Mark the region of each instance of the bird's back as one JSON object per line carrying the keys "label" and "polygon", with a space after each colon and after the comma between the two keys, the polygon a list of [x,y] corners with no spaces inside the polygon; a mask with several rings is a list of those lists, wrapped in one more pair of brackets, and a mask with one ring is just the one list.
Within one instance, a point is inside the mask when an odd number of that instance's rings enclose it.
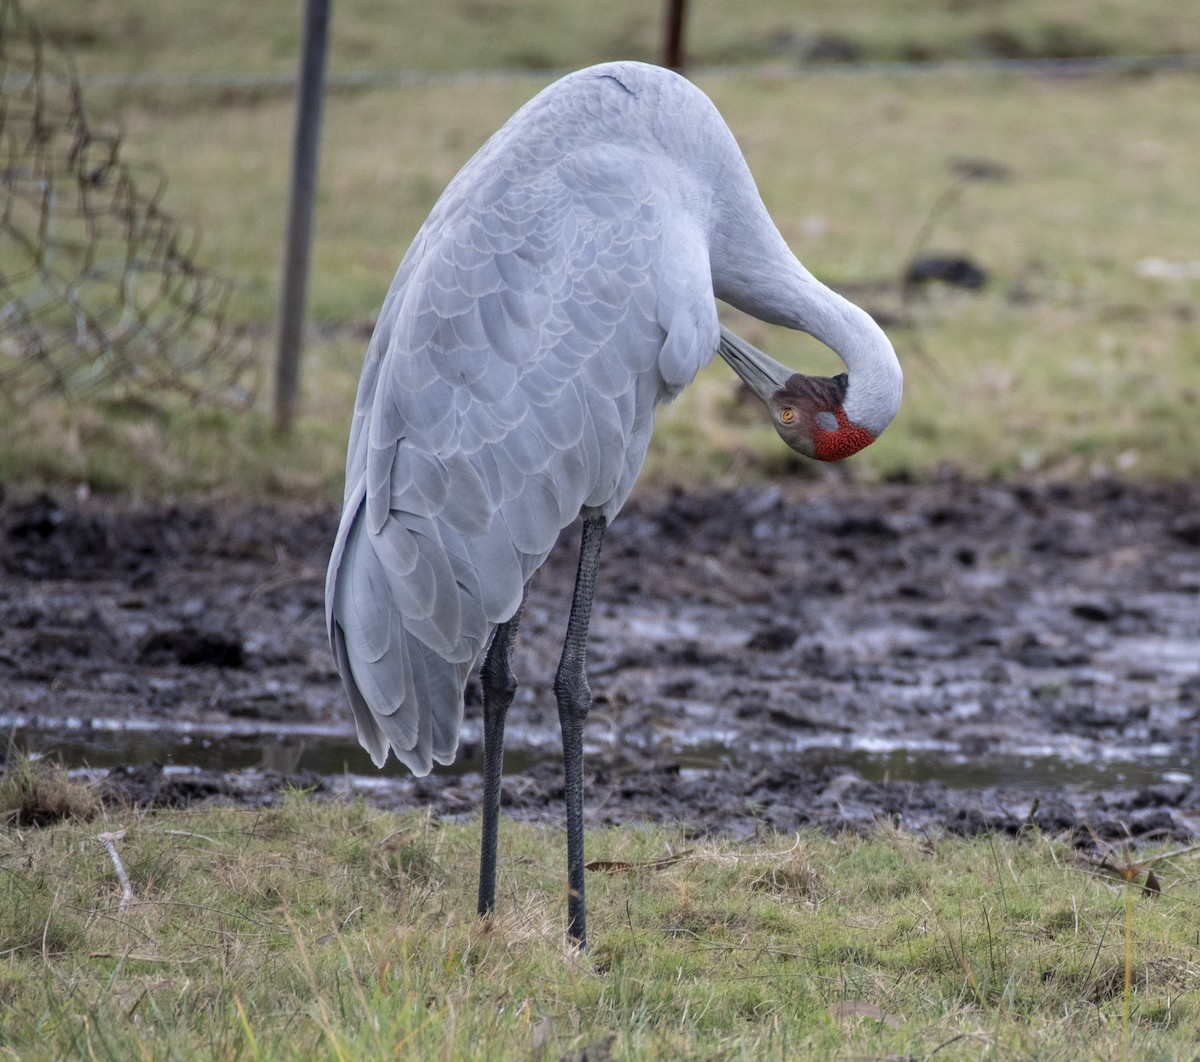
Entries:
{"label": "bird's back", "polygon": [[418,775],[454,758],[467,674],[494,627],[514,615],[529,577],[543,562],[561,531],[587,508],[611,518],[624,502],[644,459],[656,403],[677,393],[713,355],[719,337],[707,249],[707,193],[722,167],[744,165],[725,125],[705,97],[674,74],[636,64],[610,64],[564,78],[531,101],[479,151],[447,188],[416,237],[389,290],[364,365],[349,443],[345,507],[326,582],[328,631],[364,746],[381,765],[389,747]]}

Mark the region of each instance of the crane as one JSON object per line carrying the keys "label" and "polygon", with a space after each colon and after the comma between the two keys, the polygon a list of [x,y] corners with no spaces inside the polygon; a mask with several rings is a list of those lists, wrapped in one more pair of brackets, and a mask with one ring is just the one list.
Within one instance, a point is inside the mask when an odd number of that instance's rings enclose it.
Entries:
{"label": "crane", "polygon": [[[806,456],[832,462],[855,453],[878,437],[898,411],[903,377],[891,343],[869,315],[816,280],[793,255],[766,211],[736,140],[708,97],[683,77],[652,65],[618,61],[571,73],[540,92],[487,141],[450,182],[413,240],[386,295],[364,362],[348,444],[344,506],[327,573],[327,631],[363,747],[380,767],[390,751],[418,777],[454,759],[462,721],[465,683],[479,654],[484,740],[483,798],[478,913],[494,911],[497,839],[505,718],[516,688],[512,656],[528,584],[564,529],[582,516],[580,557],[555,690],[563,741],[568,852],[568,934],[582,948],[586,942],[583,842],[583,727],[592,700],[584,668],[598,556],[606,529],[626,501],[644,461],[657,406],[674,398],[718,352],[759,397],[783,442]],[[848,371],[831,379],[799,375],[719,325],[717,299],[770,323],[805,331],[836,351]]]}

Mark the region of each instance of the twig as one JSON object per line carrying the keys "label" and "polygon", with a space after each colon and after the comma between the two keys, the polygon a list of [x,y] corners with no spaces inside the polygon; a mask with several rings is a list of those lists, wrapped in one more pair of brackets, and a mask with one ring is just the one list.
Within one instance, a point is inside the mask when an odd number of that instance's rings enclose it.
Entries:
{"label": "twig", "polygon": [[968,1032],[959,1034],[943,1042],[933,1049],[927,1057],[931,1057],[939,1052],[943,1049],[963,1040],[975,1040],[993,1047],[995,1042],[989,1035],[982,1033]]}
{"label": "twig", "polygon": [[162,832],[166,835],[200,839],[215,844],[217,843],[216,839],[200,833],[190,830],[167,829]]}
{"label": "twig", "polygon": [[907,307],[912,286],[906,278],[912,265],[941,216],[961,195],[970,178],[966,173],[953,178],[936,198],[913,237],[909,253],[904,261],[905,271],[905,278],[902,282],[901,293],[901,305]]}
{"label": "twig", "polygon": [[104,845],[110,855],[117,877],[122,889],[122,897],[118,908],[118,912],[124,912],[130,904],[136,899],[131,882],[116,847],[115,842],[125,837],[126,832],[124,828],[114,832],[108,832],[97,835],[96,839]]}
{"label": "twig", "polygon": [[965,173],[953,179],[936,198],[914,235],[909,252],[904,260],[903,271],[899,284],[899,294],[901,310],[911,321],[913,340],[911,352],[917,359],[925,363],[939,383],[947,387],[950,383],[949,378],[938,361],[924,348],[918,318],[912,308],[913,284],[910,279],[913,264],[940,217],[961,195],[966,185],[972,178]]}
{"label": "twig", "polygon": [[594,860],[585,865],[585,869],[593,872],[618,873],[650,869],[662,869],[673,865],[689,855],[692,850],[688,850],[656,860],[635,862],[626,861]]}

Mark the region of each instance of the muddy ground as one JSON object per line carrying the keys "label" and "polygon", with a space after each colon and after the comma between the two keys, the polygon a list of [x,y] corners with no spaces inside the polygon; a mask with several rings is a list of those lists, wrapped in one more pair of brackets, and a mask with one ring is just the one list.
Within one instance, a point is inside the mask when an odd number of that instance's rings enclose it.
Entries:
{"label": "muddy ground", "polygon": [[[1027,822],[1078,838],[1190,838],[1200,832],[1200,485],[1130,486],[1112,482],[1030,486],[947,482],[862,488],[831,481],[778,482],[711,496],[641,494],[626,509],[605,542],[589,669],[596,700],[588,730],[589,821],[679,820],[698,830],[745,835],[764,826],[867,829],[882,818],[912,829],[1019,831]],[[379,777],[352,748],[352,727],[324,639],[323,569],[336,524],[335,512],[248,505],[144,507],[117,501],[37,497],[0,505],[0,715],[12,746],[61,753],[71,766],[104,764],[92,773],[112,799],[175,805],[207,799],[268,803],[288,784],[333,797],[354,790],[387,807],[429,806],[447,815],[472,814],[480,803],[478,689],[472,681],[458,764],[420,780],[395,771]],[[533,586],[516,660],[521,686],[511,713],[505,805],[512,815],[560,821],[562,791],[552,679],[575,562],[576,531],[569,532]]]}

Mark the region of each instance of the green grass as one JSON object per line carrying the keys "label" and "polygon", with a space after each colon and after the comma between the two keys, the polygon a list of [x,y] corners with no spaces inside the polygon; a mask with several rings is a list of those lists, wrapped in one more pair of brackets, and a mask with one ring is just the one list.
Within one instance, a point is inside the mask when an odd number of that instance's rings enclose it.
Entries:
{"label": "green grass", "polygon": [[[16,1058],[193,1058],[552,1058],[610,1040],[613,1057],[895,1057],[1004,1058],[1177,1058],[1191,1052],[1200,1015],[1200,946],[1194,930],[1200,896],[1193,862],[1181,857],[1155,866],[1163,891],[1157,898],[1105,876],[1050,839],[917,838],[882,828],[873,839],[765,836],[749,842],[690,841],[676,828],[648,826],[590,832],[590,857],[635,863],[680,855],[673,865],[588,874],[591,948],[579,956],[564,943],[563,836],[557,829],[504,822],[498,917],[488,925],[473,918],[478,823],[454,824],[295,797],[272,809],[107,814],[105,819],[0,833],[0,1047]],[[132,884],[133,902],[123,907],[113,860],[95,835],[122,829],[114,844]],[[1131,987],[1125,997],[1127,938]]]}
{"label": "green grass", "polygon": [[[1195,425],[1200,402],[1199,282],[1142,278],[1140,260],[1193,261],[1200,241],[1193,175],[1200,170],[1200,120],[1190,73],[1061,80],[943,73],[918,76],[816,74],[798,78],[765,67],[757,73],[712,73],[699,77],[738,135],[772,214],[803,262],[884,319],[907,370],[901,416],[880,442],[836,472],[866,478],[932,475],[946,463],[975,476],[1027,474],[1168,477],[1200,474]],[[273,441],[262,412],[217,424],[187,408],[116,421],[96,406],[46,404],[0,423],[0,469],[9,481],[141,491],[283,489],[337,497],[350,410],[366,335],[399,259],[441,188],[483,140],[547,79],[531,75],[333,92],[327,102],[301,414],[295,443]],[[269,387],[292,125],[291,99],[276,91],[92,88],[87,97],[125,129],[124,155],[162,168],[169,180],[164,205],[202,233],[200,259],[238,281],[232,316],[258,337],[264,410]],[[536,37],[558,65],[636,53],[634,23],[654,36],[658,11],[520,6],[464,3],[391,16],[405,31],[388,32],[377,5],[341,6],[335,11],[334,70],[515,64],[511,49]],[[81,68],[92,71],[282,70],[293,61],[295,12],[270,5],[156,6],[46,0],[37,13],[62,36],[70,22]],[[825,30],[900,43],[905,34],[959,33],[997,19],[1016,32],[1045,18],[1125,42],[1131,52],[1195,48],[1196,23],[1183,4],[1013,3],[1003,5],[817,4],[808,15]],[[663,414],[645,473],[647,483],[714,484],[762,474],[820,472],[795,460],[761,420],[738,407],[733,375],[717,364]],[[901,303],[899,279],[922,231],[925,247],[967,254],[990,272],[990,283],[979,295],[941,290]],[[795,15],[763,0],[733,9],[699,4],[692,17],[697,47],[735,31],[753,35]],[[754,342],[807,371],[837,372],[838,362],[814,341],[728,314]],[[987,159],[1008,169],[1008,180],[965,182],[950,196],[956,159]],[[437,51],[456,18],[480,23],[457,53]],[[618,46],[587,20],[595,18],[630,37]]]}

